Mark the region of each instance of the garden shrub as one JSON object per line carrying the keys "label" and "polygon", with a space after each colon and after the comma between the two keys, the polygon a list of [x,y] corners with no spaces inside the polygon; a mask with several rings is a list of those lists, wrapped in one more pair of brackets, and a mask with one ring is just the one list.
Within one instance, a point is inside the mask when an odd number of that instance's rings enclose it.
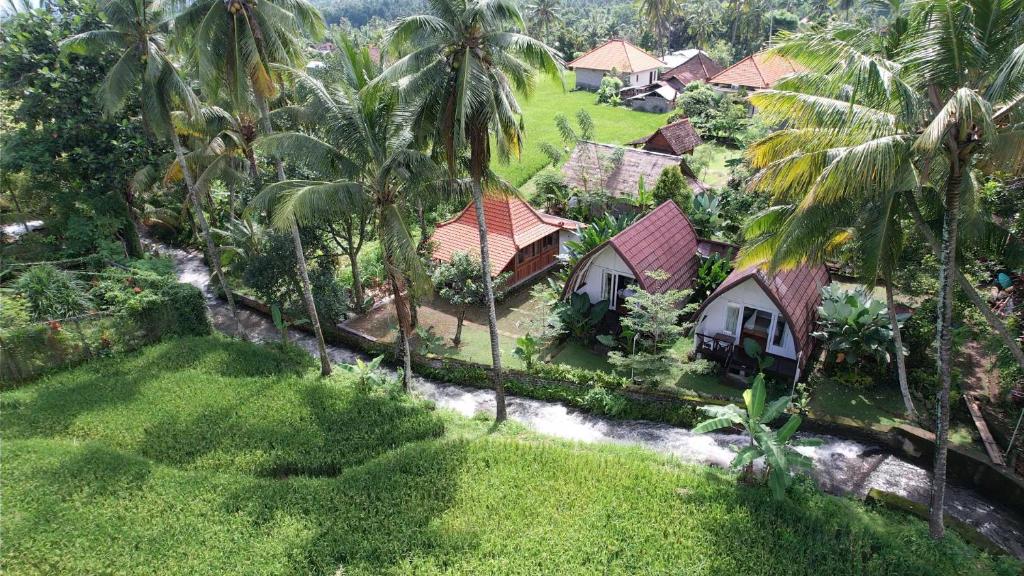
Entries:
{"label": "garden shrub", "polygon": [[33,318],[38,320],[57,319],[79,315],[89,309],[91,305],[85,284],[67,272],[59,269],[50,264],[38,264],[31,267],[14,282],[14,289],[25,298]]}
{"label": "garden shrub", "polygon": [[167,286],[160,291],[157,298],[149,299],[137,310],[130,313],[132,320],[141,331],[146,342],[153,342],[169,336],[202,336],[209,335],[212,329],[206,310],[205,298],[200,289],[190,284],[176,283]]}

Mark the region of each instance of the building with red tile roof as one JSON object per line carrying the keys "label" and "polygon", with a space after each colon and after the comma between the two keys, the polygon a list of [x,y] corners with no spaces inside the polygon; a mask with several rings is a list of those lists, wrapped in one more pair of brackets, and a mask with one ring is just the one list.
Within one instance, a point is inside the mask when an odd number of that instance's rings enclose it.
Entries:
{"label": "building with red tile roof", "polygon": [[682,61],[667,71],[660,73],[660,79],[676,90],[681,91],[690,83],[696,81],[707,82],[714,76],[723,70],[722,66],[702,51],[694,49],[681,52]]}
{"label": "building with red tile roof", "polygon": [[769,272],[762,266],[750,266],[734,270],[726,279],[704,302],[696,314],[695,349],[697,353],[720,362],[747,375],[756,370],[756,361],[748,356],[743,348],[746,340],[754,340],[763,353],[775,359],[770,371],[791,378],[798,378],[814,348],[813,333],[821,300],[821,289],[831,281],[825,266],[804,264],[791,269]]}
{"label": "building with red tile roof", "polygon": [[616,310],[636,286],[653,293],[688,289],[692,286],[697,269],[700,263],[699,250],[700,239],[688,218],[674,202],[668,200],[609,240],[582,257],[570,274],[564,290],[566,296],[575,292],[588,294],[592,302],[608,299],[610,310]]}
{"label": "building with red tile roof", "polygon": [[743,59],[713,76],[708,82],[720,88],[731,90],[743,89],[750,91],[772,88],[777,82],[787,76],[806,71],[804,67],[792,60],[765,52],[759,52]]}
{"label": "building with red tile roof", "polygon": [[[583,224],[573,220],[552,216],[538,211],[517,196],[487,196],[484,200],[484,216],[488,231],[488,241],[492,273],[496,276],[507,271],[512,274],[509,285],[514,286],[548,269],[557,263],[557,255],[563,251],[565,244]],[[455,253],[460,252],[479,257],[480,249],[480,240],[474,204],[470,202],[460,213],[450,220],[437,225],[429,243],[433,246],[433,259],[440,261],[449,261]]]}
{"label": "building with red tile roof", "polygon": [[612,39],[568,63],[568,67],[576,72],[576,89],[597,90],[604,76],[614,73],[618,75],[626,88],[634,86],[646,86],[654,83],[658,76],[658,70],[666,65],[662,61],[624,39]]}
{"label": "building with red tile roof", "polygon": [[691,154],[695,148],[703,143],[701,139],[688,118],[683,118],[659,128],[656,132],[648,136],[633,141],[629,143],[644,150],[677,156],[681,156],[685,154]]}

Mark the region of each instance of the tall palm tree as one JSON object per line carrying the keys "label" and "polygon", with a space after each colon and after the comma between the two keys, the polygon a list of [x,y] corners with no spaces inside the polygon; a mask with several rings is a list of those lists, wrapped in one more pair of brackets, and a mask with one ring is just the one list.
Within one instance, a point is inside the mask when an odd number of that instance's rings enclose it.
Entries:
{"label": "tall palm tree", "polygon": [[640,0],[638,8],[640,17],[655,36],[659,53],[664,53],[667,47],[668,39],[671,32],[671,23],[673,18],[679,14],[679,0]]}
{"label": "tall palm tree", "polygon": [[[278,95],[274,65],[299,66],[304,61],[302,34],[320,37],[325,25],[319,12],[305,0],[186,0],[186,7],[175,19],[177,38],[190,56],[208,88],[215,94],[224,89],[239,114],[255,105],[263,134],[273,134],[268,101]],[[331,374],[331,366],[313,296],[298,224],[293,221],[290,229],[307,312],[317,340],[322,375]],[[283,165],[279,160],[275,162],[277,180],[286,181]]]}
{"label": "tall palm tree", "polygon": [[528,13],[531,23],[541,30],[538,39],[547,43],[551,29],[561,23],[562,19],[559,13],[560,5],[560,0],[538,0],[525,6]]}
{"label": "tall palm tree", "polygon": [[[894,61],[864,50],[873,44],[862,32],[843,27],[791,37],[777,52],[805,64],[812,72],[787,82],[778,89],[755,93],[750,99],[769,123],[789,122],[790,129],[769,137],[767,145],[761,146],[763,172],[757,179],[781,196],[801,196],[800,210],[854,198],[870,198],[882,191],[903,190],[934,198],[942,208],[942,234],[940,247],[939,314],[937,326],[939,387],[937,398],[935,463],[930,512],[930,532],[937,538],[944,533],[943,519],[952,357],[952,308],[963,197],[973,192],[973,170],[996,167],[1020,175],[1024,161],[1024,129],[1019,123],[1024,97],[1024,47],[1021,43],[1022,3],[993,0],[942,0],[915,4],[908,17],[909,27]],[[1009,348],[1020,350],[1012,340],[1004,340]],[[983,151],[985,163],[977,161]]]}
{"label": "tall palm tree", "polygon": [[271,154],[303,163],[323,177],[319,180],[288,180],[268,185],[250,205],[249,210],[271,208],[274,226],[289,227],[294,222],[329,222],[370,206],[377,237],[381,243],[384,263],[398,319],[404,370],[403,386],[408,391],[411,377],[411,346],[412,324],[409,297],[429,292],[429,280],[400,209],[417,195],[435,190],[448,197],[459,189],[448,185],[448,174],[425,154],[413,148],[414,140],[410,115],[399,105],[396,91],[387,85],[365,90],[365,82],[380,72],[366,49],[357,50],[347,43],[342,45],[343,83],[327,86],[299,71],[291,72],[307,94],[304,106],[310,133],[285,132],[264,136],[257,141],[257,148]]}
{"label": "tall palm tree", "polygon": [[182,106],[189,115],[199,114],[199,102],[166,51],[169,20],[156,0],[104,0],[99,7],[105,16],[108,27],[75,35],[61,42],[61,50],[77,53],[95,53],[116,47],[121,55],[108,72],[100,87],[102,103],[107,114],[115,114],[122,109],[136,88],[140,88],[142,117],[147,127],[159,138],[167,138],[172,142],[176,158],[185,180],[187,192],[206,243],[208,257],[212,264],[226,298],[239,335],[243,336],[230,287],[221,269],[219,252],[211,234],[209,225],[204,214],[184,148],[174,129],[172,116],[175,106]]}
{"label": "tall palm tree", "polygon": [[486,294],[498,423],[507,419],[486,223],[484,217],[483,196],[492,155],[490,134],[493,133],[499,160],[504,161],[520,154],[523,138],[516,93],[528,98],[535,85],[537,71],[541,70],[560,80],[562,65],[554,51],[543,43],[524,34],[525,25],[515,0],[431,0],[428,14],[413,16],[400,20],[389,32],[389,43],[396,52],[410,51],[383,72],[379,83],[400,82],[402,98],[416,103],[415,125],[418,134],[428,136],[444,154],[450,171],[455,174],[460,153],[468,150],[472,191],[480,237],[484,287]]}

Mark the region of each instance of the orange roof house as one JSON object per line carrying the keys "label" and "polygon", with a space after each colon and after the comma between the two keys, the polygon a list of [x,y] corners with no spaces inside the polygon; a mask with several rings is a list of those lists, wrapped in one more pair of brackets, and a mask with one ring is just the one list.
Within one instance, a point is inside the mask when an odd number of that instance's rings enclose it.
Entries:
{"label": "orange roof house", "polygon": [[743,59],[713,76],[708,82],[718,87],[735,90],[741,88],[750,91],[772,88],[778,81],[787,76],[806,71],[804,67],[792,60],[765,52],[759,52]]}
{"label": "orange roof house", "polygon": [[665,66],[662,61],[624,39],[612,39],[568,63],[568,67],[576,72],[576,89],[594,90],[598,89],[602,78],[614,72],[622,79],[625,88],[636,86],[646,86],[654,83],[658,76],[658,69]]}
{"label": "orange roof house", "polygon": [[[513,273],[508,285],[514,286],[554,266],[557,262],[557,255],[563,251],[565,243],[573,238],[575,231],[584,226],[580,222],[539,212],[526,202],[514,196],[504,197],[489,196],[484,199],[484,216],[488,231],[488,241],[492,272],[495,276],[505,272]],[[437,226],[430,240],[434,247],[433,258],[439,261],[449,261],[455,253],[461,252],[478,257],[480,250],[480,240],[474,204],[470,202],[457,216]]]}

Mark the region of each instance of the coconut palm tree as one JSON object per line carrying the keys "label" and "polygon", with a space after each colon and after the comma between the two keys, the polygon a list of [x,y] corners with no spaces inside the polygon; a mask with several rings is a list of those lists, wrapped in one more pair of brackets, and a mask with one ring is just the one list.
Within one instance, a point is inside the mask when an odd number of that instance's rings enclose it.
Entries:
{"label": "coconut palm tree", "polygon": [[[261,130],[265,134],[273,133],[268,100],[279,96],[274,65],[298,66],[303,63],[304,33],[316,38],[323,34],[324,23],[319,12],[305,0],[186,0],[184,9],[175,19],[176,38],[189,56],[211,94],[225,92],[239,116],[255,106],[260,119]],[[290,230],[307,312],[317,340],[322,375],[331,374],[331,366],[313,296],[298,226],[294,222]],[[283,164],[275,160],[277,180],[286,180]]]}
{"label": "coconut palm tree", "polygon": [[542,41],[546,42],[549,36],[551,29],[562,23],[562,19],[559,13],[560,7],[560,0],[538,0],[525,6],[528,13],[531,23],[541,30],[538,38]]}
{"label": "coconut palm tree", "polygon": [[220,266],[220,256],[201,205],[191,170],[185,158],[186,152],[173,127],[172,113],[176,106],[183,107],[187,114],[195,115],[199,114],[199,101],[166,52],[169,20],[158,2],[151,0],[105,0],[100,7],[106,18],[107,27],[75,35],[61,42],[62,51],[77,53],[95,53],[116,48],[121,55],[108,72],[99,88],[103,106],[107,114],[114,114],[122,110],[129,98],[139,89],[142,117],[145,124],[157,137],[169,139],[173,145],[175,156],[184,177],[189,198],[207,247],[207,254],[214,268],[236,324],[236,330],[241,336],[240,325],[231,290]]}
{"label": "coconut palm tree", "polygon": [[679,0],[640,0],[638,7],[640,17],[647,27],[655,36],[659,53],[664,53],[667,47],[668,39],[671,32],[671,23],[674,17],[679,14]]}
{"label": "coconut palm tree", "polygon": [[484,287],[487,296],[492,358],[492,373],[496,394],[498,423],[505,420],[506,412],[487,233],[483,204],[483,195],[492,155],[490,136],[492,132],[499,161],[520,155],[523,138],[516,93],[528,98],[535,85],[537,71],[543,71],[555,78],[561,78],[562,63],[549,46],[524,34],[525,24],[514,0],[433,0],[428,14],[412,16],[399,21],[389,32],[389,45],[398,53],[409,52],[384,71],[378,83],[400,82],[402,99],[416,103],[415,127],[418,134],[431,139],[445,155],[450,173],[455,174],[460,153],[469,150],[469,174],[473,183],[473,196],[480,236]]}
{"label": "coconut palm tree", "polygon": [[257,148],[270,154],[303,163],[323,177],[319,180],[287,180],[268,185],[250,205],[249,210],[270,209],[274,226],[287,228],[295,222],[328,222],[369,206],[379,241],[398,319],[404,370],[403,385],[408,391],[411,375],[411,346],[412,324],[409,297],[429,292],[429,280],[400,209],[417,195],[436,190],[448,196],[458,189],[448,187],[448,173],[432,161],[428,155],[413,148],[414,139],[410,114],[399,105],[396,91],[388,86],[377,86],[372,90],[365,89],[365,82],[379,71],[366,49],[358,50],[343,43],[341,60],[346,81],[328,86],[298,70],[290,73],[306,94],[304,115],[310,119],[310,133],[284,132],[264,136],[257,141]]}
{"label": "coconut palm tree", "polygon": [[[963,198],[973,193],[975,170],[997,168],[1019,175],[1024,164],[1024,129],[1019,122],[1024,98],[1024,47],[1021,43],[1022,4],[991,0],[940,0],[915,4],[908,16],[907,34],[893,60],[869,51],[874,44],[867,33],[841,26],[788,38],[777,52],[805,64],[811,72],[749,97],[769,124],[788,122],[788,129],[767,137],[752,155],[761,171],[754,184],[774,191],[777,198],[800,198],[798,212],[856,198],[871,198],[884,191],[911,190],[913,195],[932,196],[942,208],[938,334],[939,390],[937,394],[936,447],[929,530],[936,537],[942,536],[952,357],[952,299],[958,271],[956,262]],[[817,225],[828,228],[824,218]],[[1007,340],[1010,349],[1020,347]]]}

